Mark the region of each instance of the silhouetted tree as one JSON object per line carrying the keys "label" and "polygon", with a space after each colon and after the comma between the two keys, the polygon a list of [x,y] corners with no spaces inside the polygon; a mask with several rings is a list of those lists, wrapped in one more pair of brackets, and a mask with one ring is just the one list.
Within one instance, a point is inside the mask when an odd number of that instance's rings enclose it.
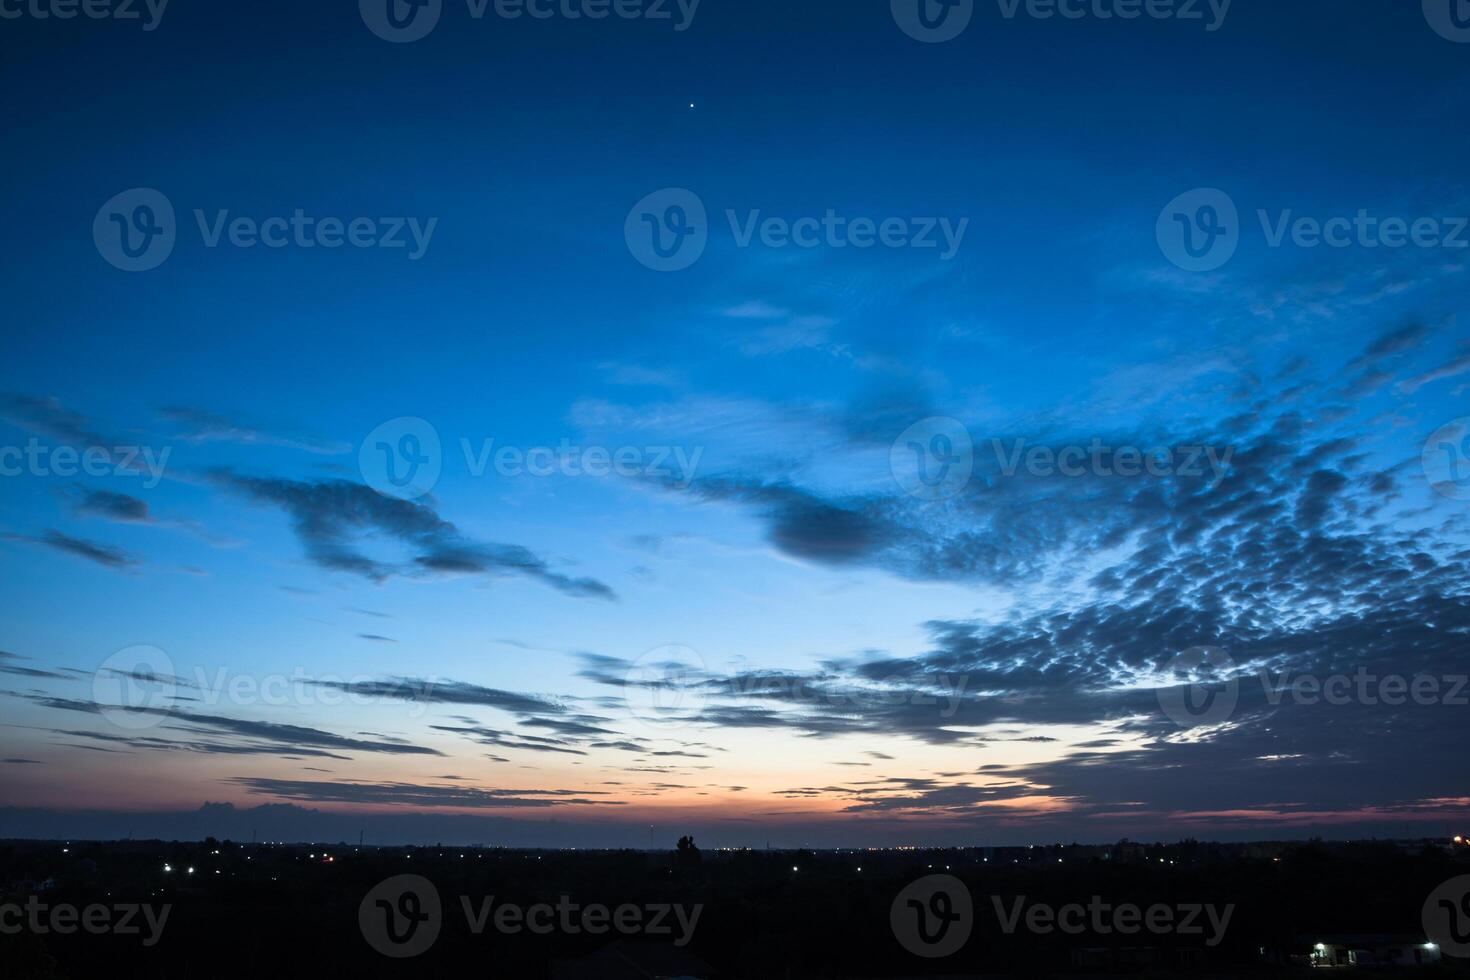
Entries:
{"label": "silhouetted tree", "polygon": [[677,844],[676,859],[678,864],[685,867],[691,867],[698,866],[701,861],[701,852],[695,844],[693,837],[688,835],[680,837]]}

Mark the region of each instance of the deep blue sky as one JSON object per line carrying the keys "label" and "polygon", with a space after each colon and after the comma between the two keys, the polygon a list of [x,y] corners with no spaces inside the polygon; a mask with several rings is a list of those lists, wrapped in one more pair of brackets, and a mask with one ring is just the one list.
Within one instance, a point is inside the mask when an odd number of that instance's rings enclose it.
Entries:
{"label": "deep blue sky", "polygon": [[[172,0],[155,30],[117,21],[0,19],[8,180],[0,188],[7,327],[0,369],[0,447],[147,446],[170,453],[163,479],[28,472],[0,478],[0,640],[3,706],[0,832],[32,832],[66,809],[190,811],[207,801],[424,814],[393,833],[435,835],[441,810],[503,815],[506,840],[640,842],[649,822],[702,827],[713,842],[1076,839],[1443,827],[1468,803],[1440,756],[1464,738],[1464,707],[1269,704],[1256,674],[1465,674],[1466,486],[1431,488],[1420,453],[1466,465],[1465,247],[1272,247],[1258,216],[1432,219],[1448,235],[1470,208],[1464,177],[1470,46],[1436,34],[1417,2],[1236,2],[1218,31],[1180,20],[1008,19],[991,0],[955,40],[920,44],[898,29],[888,3],[703,0],[687,31],[667,22],[473,19],[457,0],[423,41],[391,45],[368,31],[354,3],[221,5]],[[402,249],[205,248],[193,213],[435,221],[421,259]],[[1211,446],[1235,462],[1222,480],[1000,473],[991,440],[1061,446]],[[831,210],[847,218],[966,221],[953,259],[922,248],[739,247],[724,212],[795,220]],[[474,475],[459,440],[473,445],[673,448],[698,461],[692,478]],[[623,234],[631,207],[662,188],[688,188],[708,208],[708,249],[688,270],[660,273],[639,264]],[[104,202],[133,188],[156,188],[178,214],[175,249],[157,269],[126,273],[105,261],[91,232]],[[357,452],[374,428],[403,416],[426,420],[442,440],[442,477],[409,503],[377,494]],[[1179,268],[1155,233],[1164,206],[1199,187],[1223,190],[1239,211],[1234,258],[1207,272]],[[1244,682],[1239,708],[1221,724],[1182,729],[1159,708],[1172,658],[1200,645],[1225,650]],[[889,450],[911,424],[938,417],[974,441],[973,478],[942,501],[908,495]],[[198,691],[222,671],[229,678],[404,678],[457,694],[404,705],[403,686],[367,689],[349,706]],[[628,665],[669,644],[695,652],[699,706],[649,728],[625,702],[641,694]],[[163,651],[179,678],[175,714],[106,711],[111,654],[140,644]],[[953,713],[915,701],[960,679],[965,697]],[[536,830],[551,800],[566,836]],[[799,678],[818,700],[785,697]]]}

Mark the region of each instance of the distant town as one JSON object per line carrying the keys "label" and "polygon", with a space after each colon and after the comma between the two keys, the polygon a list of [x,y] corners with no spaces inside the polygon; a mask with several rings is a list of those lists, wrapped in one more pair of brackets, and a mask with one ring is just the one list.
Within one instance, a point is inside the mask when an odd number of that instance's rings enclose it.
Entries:
{"label": "distant town", "polygon": [[[1138,974],[1165,976],[1283,976],[1319,969],[1414,970],[1419,975],[1470,975],[1470,960],[1449,954],[1470,920],[1449,919],[1443,936],[1435,918],[1445,884],[1470,880],[1470,843],[1462,837],[1388,840],[1051,844],[1003,847],[760,850],[700,847],[687,835],[665,850],[529,850],[479,846],[376,846],[344,842],[0,841],[0,956],[6,978],[308,976],[330,962],[353,976],[390,976],[408,960],[434,976],[461,969],[511,977],[876,977]],[[1458,916],[1457,898],[1443,909]]]}

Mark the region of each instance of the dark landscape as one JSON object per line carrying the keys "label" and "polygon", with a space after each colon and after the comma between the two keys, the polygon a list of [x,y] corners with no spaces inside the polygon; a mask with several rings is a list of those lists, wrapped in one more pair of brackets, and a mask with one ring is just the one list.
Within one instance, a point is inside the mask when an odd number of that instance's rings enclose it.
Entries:
{"label": "dark landscape", "polygon": [[[1470,871],[1470,847],[1443,840],[1137,844],[842,851],[594,851],[359,847],[347,844],[252,844],[209,840],[202,843],[7,841],[0,845],[3,903],[94,904],[138,903],[172,907],[158,941],[149,948],[146,920],[139,935],[0,935],[0,963],[11,980],[72,977],[318,976],[324,965],[350,976],[395,976],[403,967],[372,949],[358,919],[361,900],[385,879],[411,872],[432,881],[442,900],[442,932],[414,964],[428,975],[460,974],[534,978],[681,976],[712,978],[1128,975],[1229,977],[1309,976],[1315,944],[1333,942],[1364,952],[1429,942],[1420,921],[1425,899],[1442,881]],[[993,906],[1089,904],[1095,896],[1108,905],[1234,906],[1222,936],[1202,916],[1203,935],[1043,934],[1021,927],[1007,934]],[[903,950],[890,924],[890,905],[907,884],[939,871],[962,881],[975,898],[975,929],[962,950],[930,965]],[[667,916],[668,935],[592,936],[582,929],[581,908],[596,904],[702,907],[687,938],[675,916]],[[493,903],[567,905],[573,932],[559,921],[547,936],[496,930],[492,913],[480,935],[462,909],[465,898],[475,910],[493,896]],[[1413,970],[1415,976],[1468,975],[1470,962],[1449,960]]]}

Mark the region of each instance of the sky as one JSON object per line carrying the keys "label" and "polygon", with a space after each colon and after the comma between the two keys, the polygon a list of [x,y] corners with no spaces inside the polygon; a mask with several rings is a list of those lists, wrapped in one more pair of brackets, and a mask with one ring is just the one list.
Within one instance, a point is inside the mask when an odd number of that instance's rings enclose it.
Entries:
{"label": "sky", "polygon": [[693,832],[704,846],[854,846],[1438,834],[1470,824],[1460,755],[1469,734],[1470,334],[1465,330],[1470,26],[1449,2],[1166,3],[1134,18],[1127,0],[1045,3],[687,1],[384,4],[109,4],[69,19],[51,0],[0,0],[7,112],[0,434],[0,836],[201,836],[647,847]]}

